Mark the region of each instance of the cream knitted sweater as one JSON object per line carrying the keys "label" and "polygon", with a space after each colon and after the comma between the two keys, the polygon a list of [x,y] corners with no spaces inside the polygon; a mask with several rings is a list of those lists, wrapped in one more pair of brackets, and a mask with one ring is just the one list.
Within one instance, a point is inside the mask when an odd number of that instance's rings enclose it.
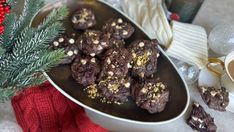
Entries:
{"label": "cream knitted sweater", "polygon": [[173,21],[170,26],[169,22],[168,22],[162,6],[161,0],[121,0],[121,6],[124,12],[141,26],[147,32],[148,36],[152,39],[154,38],[158,39],[159,43],[167,48],[166,52],[169,56],[191,64],[196,64],[199,68],[203,68],[206,65],[208,58],[207,35],[205,31],[202,27],[190,24],[186,24],[178,22]]}

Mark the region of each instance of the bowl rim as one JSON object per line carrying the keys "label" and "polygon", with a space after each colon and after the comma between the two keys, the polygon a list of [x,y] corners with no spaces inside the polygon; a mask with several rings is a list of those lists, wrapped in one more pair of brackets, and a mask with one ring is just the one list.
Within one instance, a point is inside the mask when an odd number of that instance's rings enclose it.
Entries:
{"label": "bowl rim", "polygon": [[[177,116],[170,119],[164,121],[150,122],[146,122],[129,119],[119,117],[102,112],[86,105],[77,100],[71,96],[63,90],[56,84],[53,81],[46,72],[47,71],[43,71],[43,73],[47,80],[60,92],[66,97],[77,104],[84,108],[101,115],[107,117],[121,121],[126,122],[138,124],[143,125],[154,125],[165,124],[176,120],[182,116],[183,115],[184,115],[188,108],[190,101],[190,95],[189,91],[188,86],[185,80],[179,73],[177,68],[170,58],[167,55],[160,45],[158,45],[160,52],[162,52],[169,61],[172,64],[176,71],[179,75],[183,82],[184,83],[186,92],[187,98],[186,104],[182,112],[178,115]],[[108,3],[105,1],[101,0],[97,0],[97,1],[110,7],[125,17],[137,26],[146,36],[150,38],[150,37],[146,32],[139,24],[134,21],[120,10],[112,6]],[[67,1],[55,1],[55,2],[45,5],[40,11],[50,10],[51,9],[59,6],[63,3]]]}

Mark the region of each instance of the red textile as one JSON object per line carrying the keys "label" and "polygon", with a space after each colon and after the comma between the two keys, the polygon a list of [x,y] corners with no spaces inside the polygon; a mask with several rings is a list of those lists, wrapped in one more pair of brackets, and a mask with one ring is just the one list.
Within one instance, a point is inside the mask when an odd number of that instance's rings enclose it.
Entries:
{"label": "red textile", "polygon": [[107,130],[93,123],[86,115],[83,109],[65,97],[58,91],[49,83],[45,82],[43,85],[37,86],[25,89],[24,91],[13,97],[12,102],[13,109],[14,109],[17,121],[22,128],[24,132],[106,132]]}

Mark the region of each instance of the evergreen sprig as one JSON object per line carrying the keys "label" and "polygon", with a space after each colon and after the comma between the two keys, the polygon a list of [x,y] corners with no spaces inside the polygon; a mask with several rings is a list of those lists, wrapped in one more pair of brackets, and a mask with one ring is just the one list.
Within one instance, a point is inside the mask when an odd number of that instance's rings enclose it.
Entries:
{"label": "evergreen sprig", "polygon": [[[24,8],[22,14],[17,18],[14,12],[8,15],[4,22],[5,30],[4,34],[0,38],[0,102],[10,99],[15,93],[25,87],[42,83],[45,79],[42,73],[43,72],[56,65],[64,56],[64,52],[62,49],[58,50],[51,51],[49,43],[62,32],[65,30],[62,24],[62,20],[68,15],[68,9],[64,6],[53,10],[41,24],[37,27],[32,27],[31,24],[34,18],[43,5],[43,0],[25,0]],[[15,5],[14,0],[10,0],[10,4]]]}

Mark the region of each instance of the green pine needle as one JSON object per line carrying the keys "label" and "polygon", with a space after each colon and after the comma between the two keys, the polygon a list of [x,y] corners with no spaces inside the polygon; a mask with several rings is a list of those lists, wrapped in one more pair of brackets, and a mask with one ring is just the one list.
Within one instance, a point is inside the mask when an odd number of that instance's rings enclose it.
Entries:
{"label": "green pine needle", "polygon": [[[15,38],[18,38],[18,36],[22,30],[30,25],[33,19],[40,9],[43,7],[44,3],[42,0],[25,0],[24,7],[22,13],[19,17],[18,20],[11,20],[14,22],[12,26],[12,23],[11,23],[4,25],[11,33],[11,35],[7,36],[10,38],[4,38],[6,39],[3,44],[4,48],[6,48],[7,51],[11,50],[12,46],[11,44],[14,43]],[[9,40],[11,41],[8,41]]]}
{"label": "green pine needle", "polygon": [[1,87],[0,90],[0,103],[4,103],[2,102],[9,100],[9,97],[11,97],[15,94],[16,90],[15,89],[11,87],[9,87],[2,89]]}
{"label": "green pine needle", "polygon": [[38,26],[38,30],[42,30],[46,27],[51,25],[57,22],[59,22],[63,20],[68,14],[69,13],[67,8],[65,7],[67,6],[63,6],[59,8],[52,11],[43,22],[43,23]]}
{"label": "green pine needle", "polygon": [[[63,7],[53,10],[43,22],[37,27],[31,27],[31,23],[35,16],[39,10],[43,5],[42,0],[26,0],[25,3],[23,12],[18,19],[15,17],[16,15],[12,13],[7,16],[6,21],[4,21],[5,30],[4,34],[0,38],[0,98],[0,102],[10,99],[14,95],[16,91],[20,91],[22,88],[42,83],[46,79],[43,75],[43,71],[46,71],[55,66],[64,58],[64,50],[62,49],[51,51],[50,45],[49,43],[57,37],[61,33],[65,30],[62,24],[62,20],[68,15],[68,9],[65,7]],[[11,0],[10,4],[14,4],[14,0]]]}
{"label": "green pine needle", "polygon": [[3,23],[4,27],[5,25],[4,34],[2,35],[2,39],[3,37],[4,39],[3,38],[2,41],[1,45],[5,47],[3,48],[8,48],[12,47],[7,44],[11,41],[12,38],[10,37],[12,34],[12,30],[14,26],[15,20],[16,22],[16,15],[12,13],[8,15],[7,15]]}

